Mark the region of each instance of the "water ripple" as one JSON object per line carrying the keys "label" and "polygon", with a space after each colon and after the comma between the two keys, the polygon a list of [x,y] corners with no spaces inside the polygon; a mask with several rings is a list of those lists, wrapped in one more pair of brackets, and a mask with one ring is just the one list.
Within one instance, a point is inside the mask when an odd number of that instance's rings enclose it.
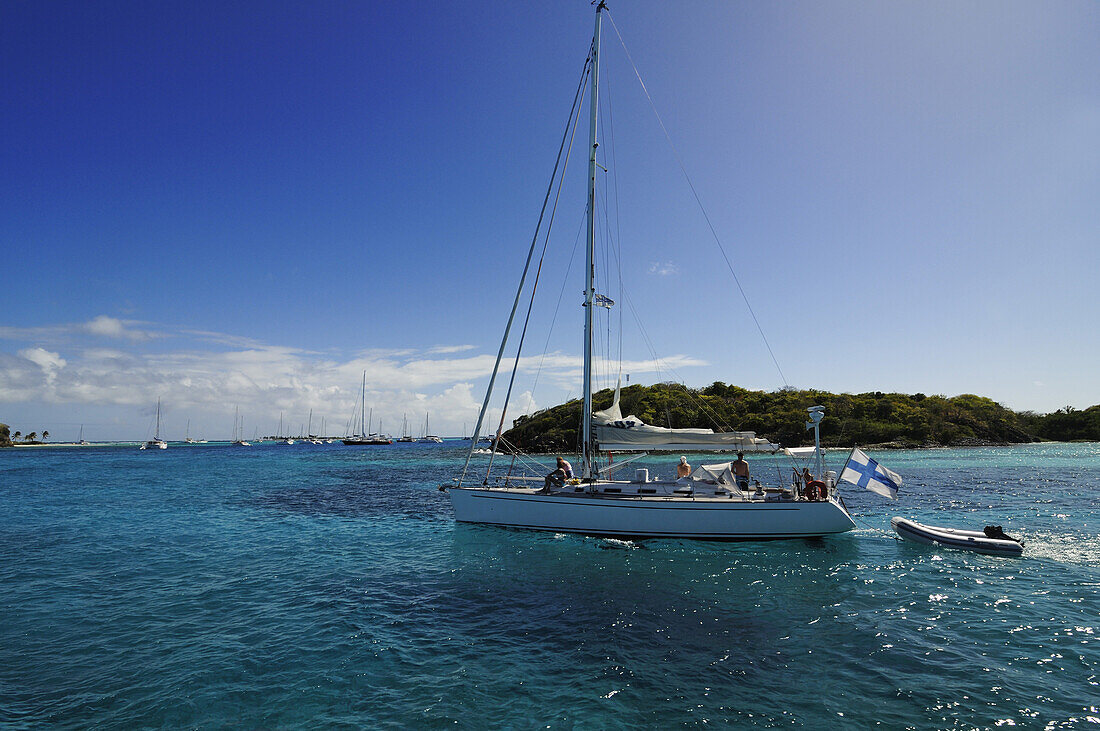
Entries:
{"label": "water ripple", "polygon": [[[1100,635],[1099,448],[1093,444],[889,454],[884,460],[907,476],[907,491],[896,505],[852,490],[849,501],[862,523],[858,532],[826,540],[721,545],[668,540],[633,542],[454,525],[447,496],[435,487],[449,478],[458,450],[417,447],[390,451],[264,447],[245,453],[224,449],[170,450],[155,461],[132,450],[98,450],[70,460],[62,449],[0,457],[0,724],[10,727],[443,727],[621,728],[699,726],[950,728],[996,727],[1065,728],[1095,723]],[[894,512],[937,524],[1002,524],[1028,541],[1024,559],[981,556],[899,542],[887,533]]]}

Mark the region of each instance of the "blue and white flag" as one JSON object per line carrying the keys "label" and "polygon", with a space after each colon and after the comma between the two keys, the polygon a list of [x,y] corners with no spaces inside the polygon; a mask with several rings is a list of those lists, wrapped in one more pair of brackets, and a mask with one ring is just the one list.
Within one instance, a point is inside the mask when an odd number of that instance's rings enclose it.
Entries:
{"label": "blue and white flag", "polygon": [[898,490],[902,483],[902,478],[896,473],[882,466],[859,449],[853,449],[843,470],[840,478],[888,498],[896,499]]}
{"label": "blue and white flag", "polygon": [[598,293],[594,295],[593,302],[596,306],[604,307],[610,310],[615,303],[613,300],[604,295]]}

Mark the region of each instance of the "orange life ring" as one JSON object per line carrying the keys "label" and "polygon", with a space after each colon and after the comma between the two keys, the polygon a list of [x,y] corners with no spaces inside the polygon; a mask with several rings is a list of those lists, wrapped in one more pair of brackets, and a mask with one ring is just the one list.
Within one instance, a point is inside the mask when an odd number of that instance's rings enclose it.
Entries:
{"label": "orange life ring", "polygon": [[810,500],[823,500],[827,499],[828,491],[824,482],[819,480],[813,480],[807,483],[806,490],[807,498]]}

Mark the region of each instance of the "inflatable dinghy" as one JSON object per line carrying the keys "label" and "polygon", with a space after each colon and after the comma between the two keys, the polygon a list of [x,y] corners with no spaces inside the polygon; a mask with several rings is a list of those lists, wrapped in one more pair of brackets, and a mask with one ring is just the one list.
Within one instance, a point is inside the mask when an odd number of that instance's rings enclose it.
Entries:
{"label": "inflatable dinghy", "polygon": [[1023,542],[1006,535],[1000,526],[988,526],[982,531],[963,530],[926,525],[895,516],[891,521],[892,527],[901,537],[915,542],[965,550],[987,554],[1011,556],[1020,556],[1023,550]]}

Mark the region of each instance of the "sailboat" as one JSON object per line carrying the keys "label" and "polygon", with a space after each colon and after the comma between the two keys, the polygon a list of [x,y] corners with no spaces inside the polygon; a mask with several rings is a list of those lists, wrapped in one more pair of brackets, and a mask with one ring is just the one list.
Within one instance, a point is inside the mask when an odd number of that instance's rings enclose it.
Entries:
{"label": "sailboat", "polygon": [[438,436],[430,434],[429,419],[428,412],[425,413],[425,421],[424,436],[417,440],[419,443],[443,443],[443,439]]}
{"label": "sailboat", "polygon": [[138,448],[142,450],[149,449],[159,449],[163,450],[168,448],[167,442],[161,439],[159,434],[160,424],[160,400],[158,398],[156,416],[156,428],[153,440],[144,443]]}
{"label": "sailboat", "polygon": [[[598,145],[600,34],[606,6],[602,0],[596,6],[595,28],[585,68],[590,86],[586,255],[584,305],[583,397],[580,473],[576,477],[556,472],[549,477],[517,477],[510,474],[493,480],[491,472],[500,439],[495,440],[486,477],[474,484],[465,484],[492,395],[494,385],[536,247],[533,240],[464,466],[452,484],[440,486],[449,492],[456,521],[519,528],[630,538],[661,537],[734,540],[816,537],[847,532],[856,526],[837,493],[834,473],[826,473],[820,443],[821,407],[810,407],[807,428],[814,428],[816,477],[808,491],[794,486],[764,487],[757,481],[754,489],[733,474],[730,463],[703,466],[675,481],[649,478],[648,469],[635,469],[632,478],[616,479],[616,471],[646,453],[613,463],[601,462],[599,437],[616,436],[621,448],[623,435],[641,424],[627,425],[618,410],[618,399],[610,410],[593,412],[593,314],[596,306],[609,307],[610,299],[597,293],[594,286],[596,179]],[[772,444],[749,433],[741,433],[726,444],[709,445],[722,450],[752,446],[772,452]],[[647,441],[670,441],[693,436],[704,442],[704,434],[650,433]],[[577,91],[578,102],[583,93],[584,80]],[[599,434],[601,426],[614,430]],[[631,449],[648,446],[626,444]]]}
{"label": "sailboat", "polygon": [[397,442],[402,443],[411,443],[417,441],[414,437],[408,434],[408,428],[407,415],[403,413],[403,422],[402,435],[396,439]]}
{"label": "sailboat", "polygon": [[245,441],[243,437],[243,418],[239,417],[238,407],[235,406],[235,412],[234,429],[232,445],[235,446],[252,446],[249,442]]}
{"label": "sailboat", "polygon": [[189,437],[189,428],[190,420],[188,420],[185,431],[185,443],[190,444],[205,444],[209,441],[205,439],[193,439]]}
{"label": "sailboat", "polygon": [[89,444],[83,437],[83,423],[80,427],[80,432],[78,441],[78,445],[85,446]]}
{"label": "sailboat", "polygon": [[[343,444],[350,446],[367,446],[388,445],[394,442],[383,435],[369,433],[369,426],[370,422],[365,419],[365,384],[366,372],[364,371],[363,376],[360,400],[360,416],[358,433],[342,439]],[[371,410],[371,421],[373,416],[373,410]]]}
{"label": "sailboat", "polygon": [[306,441],[311,444],[318,445],[323,444],[322,441],[312,434],[312,409],[310,409],[307,429],[306,430]]}
{"label": "sailboat", "polygon": [[277,436],[277,439],[281,440],[283,444],[292,445],[295,443],[295,440],[291,438],[283,436],[283,414],[284,413],[280,412],[280,419],[279,432]]}

